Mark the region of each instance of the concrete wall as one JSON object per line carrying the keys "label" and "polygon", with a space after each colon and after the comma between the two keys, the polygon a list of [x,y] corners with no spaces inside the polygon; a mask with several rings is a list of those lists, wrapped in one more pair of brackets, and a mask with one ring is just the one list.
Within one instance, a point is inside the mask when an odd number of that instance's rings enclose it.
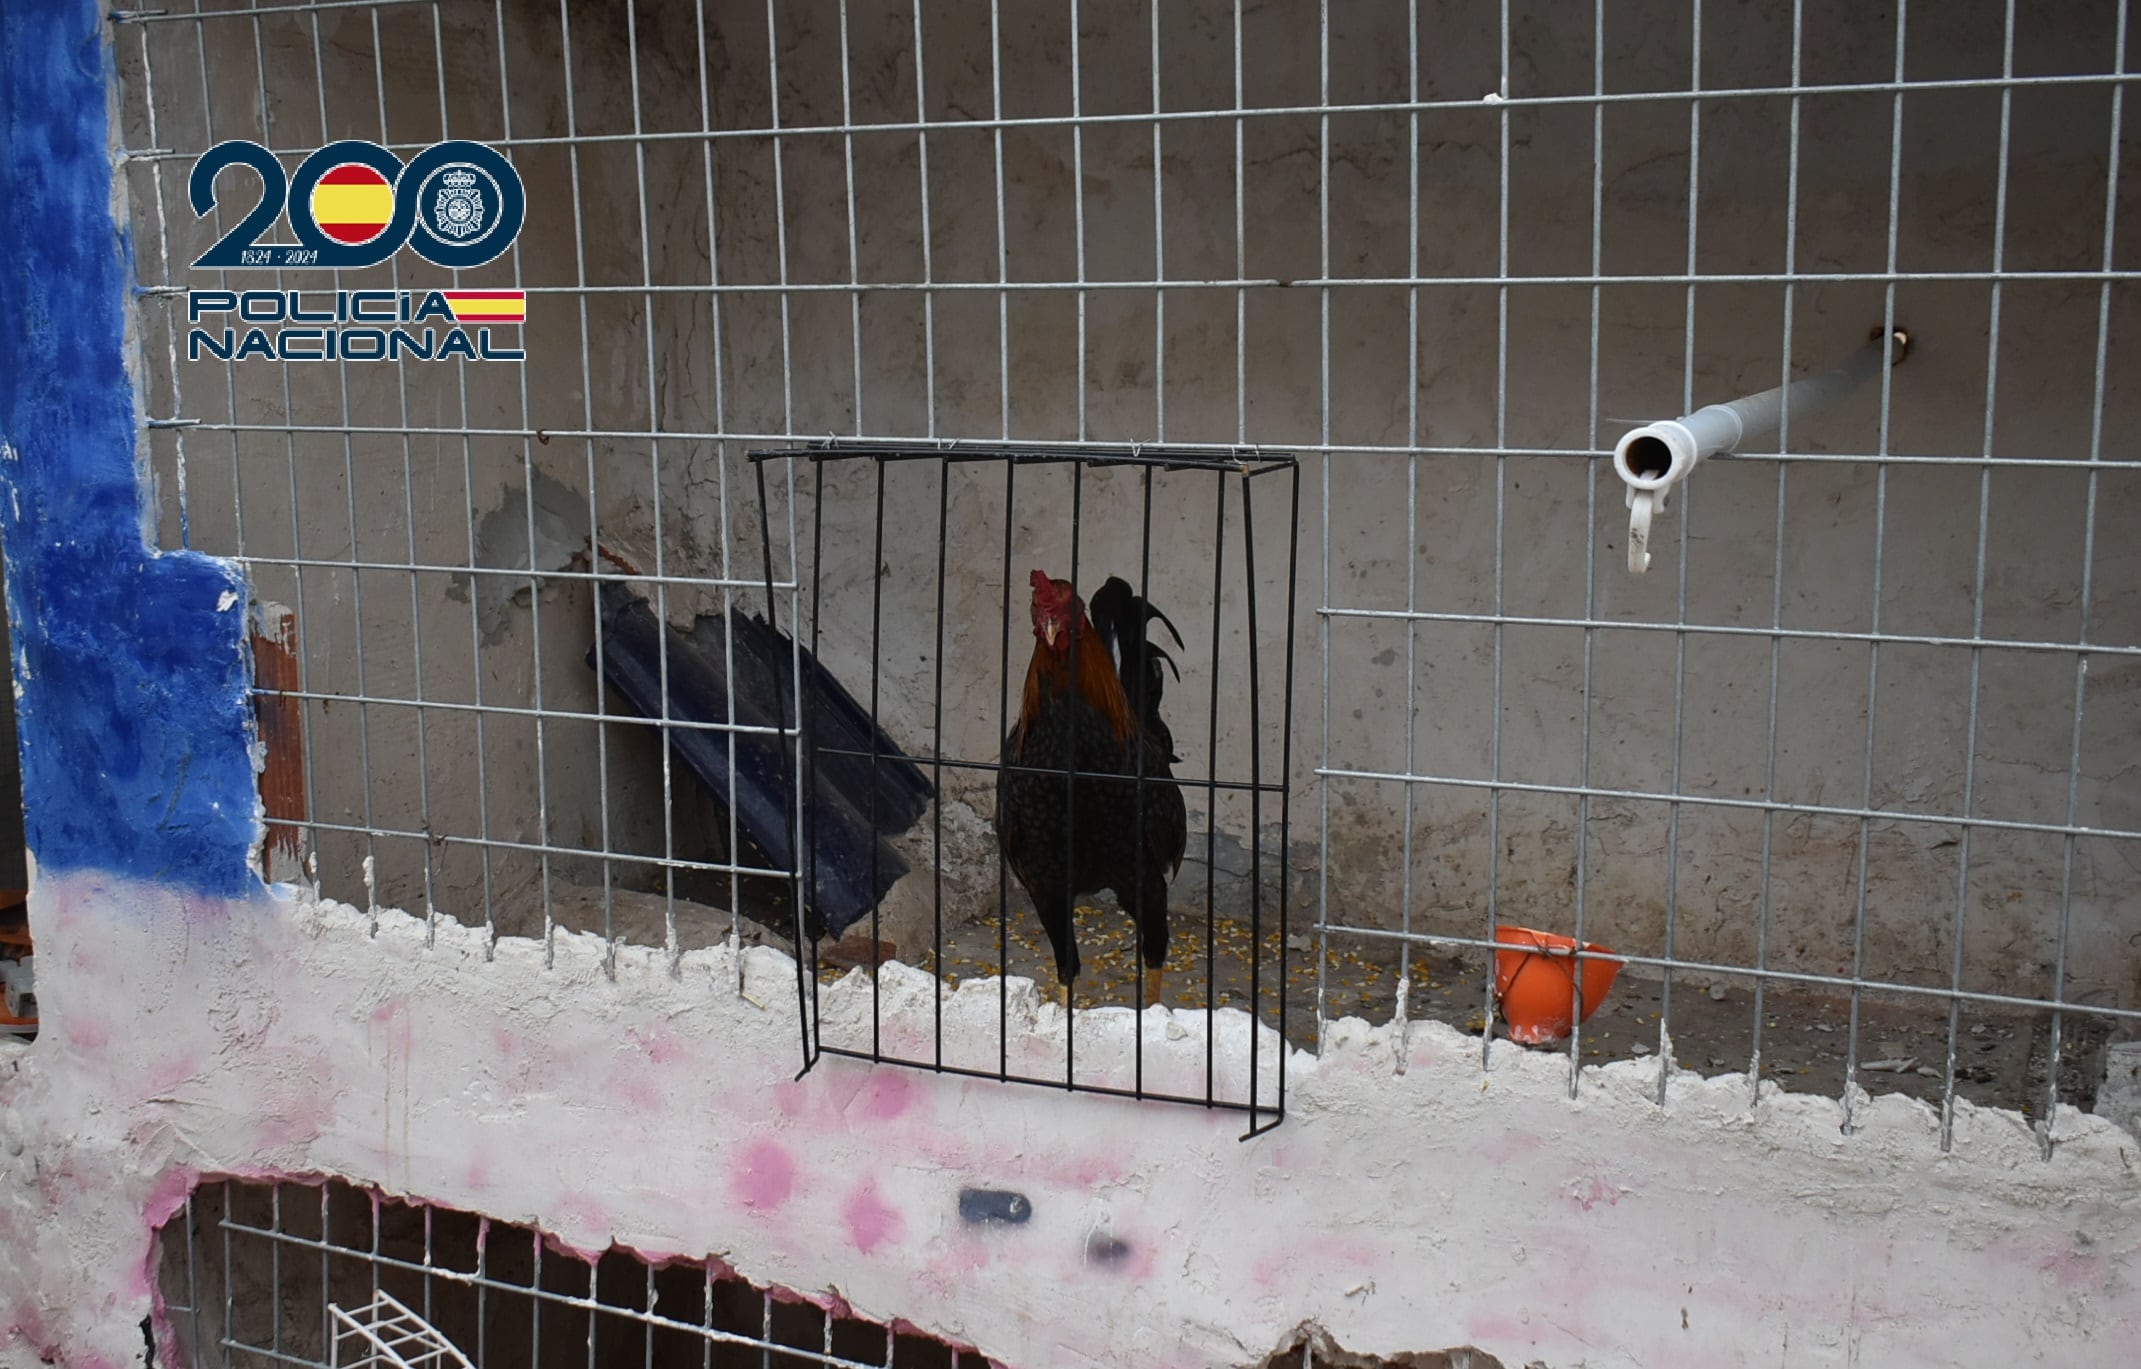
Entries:
{"label": "concrete wall", "polygon": [[[1419,138],[1417,214],[1405,115],[1337,112],[1328,120],[1329,273],[1343,279],[1422,275],[1428,286],[1289,287],[1323,273],[1321,120],[1296,112],[1243,122],[1238,245],[1234,123],[1194,120],[1150,123],[1003,130],[1003,273],[1015,283],[1261,280],[1234,288],[769,292],[765,287],[998,280],[995,133],[933,129],[924,154],[914,121],[1007,118],[1140,113],[1155,97],[1148,12],[1106,0],[1081,7],[1074,105],[1070,21],[1052,6],[1005,6],[996,67],[983,5],[925,5],[920,102],[911,11],[864,5],[849,16],[846,97],[834,10],[784,8],[772,41],[751,6],[640,5],[636,49],[608,7],[506,7],[503,16],[351,11],[163,28],[119,45],[128,142],[182,150],[251,135],[300,150],[333,136],[512,139],[533,207],[517,254],[463,283],[600,288],[534,297],[526,364],[350,369],[211,364],[178,368],[186,414],[330,431],[156,434],[167,545],[175,539],[180,442],[193,545],[238,551],[230,472],[240,472],[249,554],[467,565],[470,511],[495,511],[533,467],[581,499],[605,538],[673,574],[754,579],[761,568],[745,449],[795,435],[1253,442],[1306,450],[1294,847],[1345,921],[1388,926],[1402,911],[1401,785],[1333,782],[1327,847],[1316,829],[1321,714],[1333,767],[1485,779],[1498,709],[1503,780],[1665,792],[1675,781],[1673,636],[1602,628],[1588,640],[1578,627],[1508,627],[1496,699],[1493,629],[1475,622],[1332,621],[1327,700],[1316,606],[1674,623],[1793,629],[1858,633],[1882,633],[2075,642],[2087,507],[2095,491],[2090,640],[2131,648],[2141,627],[2129,438],[2137,413],[2130,283],[2110,290],[2100,472],[1922,465],[1713,463],[1676,499],[1648,577],[1626,575],[1618,487],[1593,461],[1627,423],[1766,386],[1848,352],[1884,314],[1893,100],[1877,90],[1803,102],[1796,219],[1786,221],[1789,100],[1765,95],[1702,104],[1699,177],[1687,104],[1636,99],[1604,107],[1595,171],[1591,106],[1478,104],[1500,81],[1494,6],[1431,6],[1419,38]],[[1968,648],[1890,645],[1870,696],[1864,643],[1791,638],[1778,646],[1775,778],[1769,779],[1770,643],[1760,635],[1688,639],[1678,777],[1689,794],[1775,798],[1770,964],[1833,973],[1850,964],[1860,825],[1789,805],[1960,813],[2016,822],[2065,823],[2075,721],[2073,656],[2004,649],[1982,654],[1973,757]],[[1916,341],[1881,434],[1873,390],[1790,432],[1791,451],[2079,460],[2092,454],[2100,288],[2104,241],[2109,87],[2088,82],[2012,94],[2003,267],[2056,274],[2006,285],[1993,349],[1984,282],[1907,281],[1892,304]],[[426,698],[594,712],[585,585],[554,581],[482,637],[453,575],[254,570],[257,593],[301,605],[311,689],[415,697],[418,624]],[[1508,795],[1492,851],[1485,789],[1422,786],[1411,802],[1413,927],[1476,935],[1491,878],[1503,917],[1553,927],[1572,920],[1578,852],[1586,852],[1587,931],[1621,950],[1662,951],[1669,867],[1664,803]],[[1879,819],[1867,833],[1868,973],[1946,983],[1961,852],[1968,849],[1968,985],[2045,994],[2068,852],[2062,836]],[[533,720],[490,716],[481,741],[494,837],[660,854],[659,754],[639,728],[545,723],[539,790]],[[401,708],[312,708],[318,813],[351,826],[479,834],[473,715],[438,711]],[[1902,104],[1894,264],[1902,272],[1983,271],[1993,265],[2000,93],[1915,91]],[[956,472],[949,490],[945,753],[991,760],[1008,713],[999,643],[1004,496],[995,470]],[[888,482],[883,710],[894,736],[922,751],[934,743],[937,474],[923,465]],[[1759,812],[1686,807],[1677,839],[1678,953],[1748,963],[1763,892]],[[1206,485],[1176,476],[1157,485],[1151,584],[1190,638],[1191,679],[1169,704],[1193,774],[1208,767],[1211,507]],[[2136,887],[2131,843],[2083,836],[2072,845],[2071,995],[2132,1006],[2137,965],[2115,911]],[[2141,824],[2130,656],[2097,656],[2088,675],[2074,822],[2128,831]],[[829,474],[823,651],[850,682],[868,679],[870,474]],[[1168,110],[1231,107],[1234,36],[1226,9],[1168,7],[1160,24],[1159,102]],[[1609,94],[1684,89],[1694,77],[1686,6],[1613,6],[1601,58]],[[1250,107],[1314,105],[1321,95],[1311,12],[1252,4],[1243,17],[1243,96]],[[1340,105],[1407,98],[1404,8],[1346,6],[1332,16],[1329,96]],[[1706,6],[1699,81],[1709,90],[1781,86],[1791,78],[1787,9]],[[1885,8],[1807,6],[1802,78],[1813,85],[1891,80],[1897,24]],[[1510,95],[1589,94],[1593,36],[1556,6],[1512,10]],[[1981,3],[1909,17],[1903,72],[1914,81],[1997,76],[2000,7]],[[179,202],[190,154],[131,167],[143,279],[208,284],[178,269],[208,236]],[[2111,5],[2022,12],[2017,73],[2102,73],[2112,61]],[[952,776],[954,918],[994,902],[983,778]],[[1088,481],[1080,556],[1088,578],[1140,563],[1134,483]],[[1067,480],[1034,472],[1019,488],[1012,569],[1068,566]],[[388,902],[425,898],[425,842],[326,838],[326,887],[356,897],[356,860],[375,853]],[[1789,291],[1777,283],[1512,284],[1504,349],[1495,277],[1681,274],[1836,274]],[[429,897],[457,917],[480,917],[485,878],[473,847],[432,844]],[[1231,530],[1219,666],[1231,701],[1246,668],[1239,526]],[[535,858],[495,852],[491,898],[511,931],[525,926]],[[702,141],[625,138],[699,128],[704,100],[723,131],[796,128],[858,130]],[[2115,260],[2130,265],[2140,183],[2126,142]],[[1279,583],[1284,509],[1261,509],[1259,578]],[[1246,769],[1246,720],[1230,706],[1218,723],[1219,770]],[[715,850],[697,805],[679,817],[678,854]],[[162,406],[164,326],[149,309],[149,396]],[[718,590],[676,587],[671,616],[717,605]],[[603,432],[530,442],[459,428]],[[1248,814],[1221,805],[1226,839],[1245,838]],[[404,253],[402,285],[438,277]],[[1507,126],[1508,235],[1498,239]]]}

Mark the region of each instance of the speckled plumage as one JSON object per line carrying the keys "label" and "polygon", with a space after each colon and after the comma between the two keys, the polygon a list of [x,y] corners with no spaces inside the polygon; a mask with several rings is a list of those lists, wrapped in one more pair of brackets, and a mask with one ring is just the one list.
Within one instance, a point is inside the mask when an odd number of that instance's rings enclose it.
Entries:
{"label": "speckled plumage", "polygon": [[[1153,970],[1165,965],[1168,945],[1168,889],[1186,847],[1186,807],[1172,773],[1171,735],[1159,716],[1158,647],[1143,650],[1144,606],[1121,580],[1111,579],[1095,599],[1103,623],[1096,629],[1064,581],[1048,582],[1036,572],[1036,641],[1020,720],[1004,743],[1005,770],[999,775],[997,827],[1008,866],[1030,896],[1054,950],[1060,980],[1069,986],[1081,968],[1071,910],[1077,896],[1109,890],[1137,923],[1141,958]],[[1052,592],[1070,627],[1053,647],[1041,634],[1043,599]],[[1143,722],[1129,704],[1133,693],[1143,706]]]}

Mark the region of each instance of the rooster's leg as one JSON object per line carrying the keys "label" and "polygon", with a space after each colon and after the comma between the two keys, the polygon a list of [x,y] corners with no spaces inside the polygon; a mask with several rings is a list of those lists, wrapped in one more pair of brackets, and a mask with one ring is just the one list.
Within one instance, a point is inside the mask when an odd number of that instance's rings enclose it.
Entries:
{"label": "rooster's leg", "polygon": [[1036,899],[1036,911],[1053,950],[1060,988],[1059,1001],[1066,1007],[1070,1006],[1072,986],[1080,971],[1081,965],[1075,937],[1075,927],[1071,912],[1071,900],[1067,893],[1057,899]]}
{"label": "rooster's leg", "polygon": [[1147,966],[1143,973],[1143,999],[1142,1006],[1147,1008],[1159,1005],[1163,992],[1164,969],[1158,967]]}

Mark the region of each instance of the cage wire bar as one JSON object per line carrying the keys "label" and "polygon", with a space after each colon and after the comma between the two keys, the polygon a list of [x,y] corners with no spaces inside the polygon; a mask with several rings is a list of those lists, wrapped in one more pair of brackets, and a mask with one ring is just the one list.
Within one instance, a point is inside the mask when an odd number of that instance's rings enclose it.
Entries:
{"label": "cage wire bar", "polygon": [[[1315,1017],[1441,1018],[1480,1033],[1483,1068],[1494,1063],[1496,932],[1523,921],[1600,939],[1655,999],[1656,1098],[1684,1066],[1744,1069],[1751,1103],[1786,1076],[1794,1011],[1838,1005],[1847,1128],[1873,1085],[1921,1090],[1950,1142],[1962,1098],[2053,1116],[2090,1041],[2137,1030],[2141,1007],[2105,989],[2103,907],[2134,888],[2103,854],[2141,842],[2129,783],[2095,759],[2124,713],[2088,676],[2141,664],[2125,552],[2097,529],[2129,508],[2134,186],[2124,119],[2133,37],[2129,0],[2047,11],[2005,0],[1975,32],[1905,3],[1844,33],[1798,0],[1758,61],[1730,13],[1690,0],[1622,15],[1516,3],[1262,12],[1217,0],[1208,43],[1160,4],[986,4],[802,16],[773,3],[630,4],[608,25],[566,6],[362,0],[112,12],[138,273],[144,441],[159,476],[163,542],[236,557],[262,600],[294,610],[298,709],[306,795],[307,877],[334,895],[552,940],[562,927],[665,950],[798,931],[753,901],[810,873],[748,859],[734,807],[708,815],[662,737],[716,736],[733,793],[739,746],[788,734],[752,724],[672,716],[668,636],[657,634],[658,708],[632,713],[579,654],[605,659],[604,591],[636,586],[662,623],[771,596],[789,625],[805,622],[799,514],[796,461],[780,463],[757,529],[732,519],[732,466],[834,435],[845,449],[1030,450],[1099,463],[1138,443],[1191,462],[1281,448],[1315,465],[1319,748],[1275,793],[1317,805],[1315,845],[1277,856],[1316,873]],[[518,166],[550,223],[490,267],[450,273],[402,261],[362,285],[524,290],[530,361],[377,366],[188,359],[188,287],[349,288],[324,273],[192,273],[186,262],[224,223],[186,224],[184,176],[217,140],[254,137],[288,162],[350,135],[408,154],[444,137],[489,142]],[[1707,463],[1682,489],[1654,591],[1618,579],[1597,469],[1616,427],[1800,376],[1846,332],[1909,323],[1927,351],[1844,423],[1784,414],[1773,447]],[[2052,611],[2008,612],[2010,492],[2026,480],[2073,569]],[[2018,661],[2057,673],[2021,691],[2058,729],[2055,797],[2010,803],[2001,735]],[[1822,495],[1863,501],[1869,543],[1850,615],[1809,611]],[[1737,791],[1716,782],[1705,699],[1731,650],[1747,652],[1753,758]],[[1927,758],[1900,784],[1888,755],[1915,683],[1953,689],[1953,793]],[[1962,478],[1959,617],[1913,608],[1937,573],[1920,537],[1929,480]],[[2044,213],[2042,110],[2074,107],[2093,138],[2074,213]],[[1382,424],[1361,422],[1359,320],[1376,307],[1406,346]],[[1566,639],[1576,723],[1553,756],[1538,745],[1535,642]],[[1802,831],[1846,834],[1845,892],[1826,933],[1800,900]],[[1926,250],[1926,184],[1959,179],[1957,148],[1992,168],[1944,255]],[[1677,169],[1652,189],[1666,250],[1637,252],[1625,181],[1635,144]],[[2018,444],[2031,385],[2070,383],[2079,433]],[[1538,421],[1541,312],[1568,331],[1565,420]],[[1966,1061],[1977,1029],[2020,1038],[2029,1068],[1986,1092]],[[1718,542],[1772,539],[1737,578],[1748,606],[1712,603]],[[1612,1013],[1568,1033],[1569,1089],[1594,1051],[1636,1048]],[[1938,900],[1897,895],[1896,834],[1943,867]],[[1534,553],[1557,540],[1585,557],[1559,600],[1530,589]],[[1718,253],[1758,191],[1782,205],[1760,229],[1775,258]],[[1150,408],[1125,418],[1108,358],[1145,347]],[[1733,841],[1736,927],[1690,901]],[[1542,895],[1533,855],[1555,804],[1568,894]],[[1648,15],[1672,64],[1629,78],[1627,26]],[[1431,557],[1468,483],[1477,561]],[[1813,680],[1827,719],[1795,706],[1813,653],[1863,655],[1863,668]],[[1566,252],[1537,250],[1541,185],[1565,186]],[[1090,182],[1147,179],[1150,204],[1130,229]],[[1272,146],[1289,138],[1312,184],[1273,204]],[[1485,663],[1464,691],[1422,699],[1458,643]],[[1348,824],[1375,793],[1369,847],[1400,869],[1364,880]],[[1795,755],[1838,734],[1835,785],[1805,787]],[[1932,1024],[1924,1059],[1878,1048],[1909,1009]],[[1371,122],[1396,141],[1384,178],[1353,178]],[[2094,306],[2068,333],[2042,327],[2047,287]],[[1873,148],[1844,192],[1812,143]],[[1988,979],[1989,934],[2045,947]],[[1990,108],[1984,146],[1926,118]],[[1875,226],[1850,237],[1816,207],[1843,195]],[[1971,410],[1968,439],[1931,431],[1927,403]],[[1443,160],[1457,129],[1486,157],[1471,181]],[[1911,917],[1935,924],[1918,964],[1892,948]],[[2009,880],[2025,910],[1987,926],[1988,888]],[[1071,185],[1034,211],[1034,178],[1053,157]],[[1363,224],[1403,223],[1395,253],[1360,248]],[[920,726],[947,770],[941,687]],[[2086,244],[2049,250],[2051,220],[2089,223]],[[898,68],[896,99],[857,79],[870,61]],[[1366,681],[1403,700],[1349,722]],[[1748,121],[1767,117],[1783,142],[1749,156]],[[1609,837],[1654,824],[1657,846],[1632,855]],[[1471,340],[1477,367],[1452,372],[1445,337]],[[1403,560],[1371,548],[1386,523],[1404,531]],[[1746,989],[1730,1025],[1705,991]],[[886,145],[911,148],[912,167],[880,175]],[[1629,723],[1629,694],[1645,693],[1660,721]]]}
{"label": "cage wire bar", "polygon": [[[832,1369],[954,1369],[983,1363],[973,1351],[914,1331],[824,1309],[784,1290],[752,1286],[715,1260],[653,1264],[620,1248],[591,1261],[563,1251],[539,1230],[380,1195],[338,1183],[315,1185],[224,1180],[197,1188],[159,1233],[161,1318],[151,1333],[195,1366],[288,1365],[332,1369],[354,1318],[337,1304],[415,1314],[450,1349],[407,1361],[538,1368],[543,1364],[636,1363],[670,1366],[817,1365]],[[239,1297],[235,1290],[266,1274],[266,1297]]]}
{"label": "cage wire bar", "polygon": [[[805,687],[803,667],[780,689],[795,725],[782,732],[796,775],[789,808],[795,851],[810,853],[794,862],[794,938],[807,951],[796,959],[805,1071],[824,1054],[925,1067],[939,1072],[1247,1111],[1251,1135],[1269,1129],[1285,1116],[1286,1051],[1264,1040],[1264,1025],[1282,1028],[1287,1018],[1290,790],[1293,651],[1299,542],[1299,468],[1291,454],[1244,449],[1224,458],[1143,445],[1116,450],[940,442],[862,443],[828,439],[801,448],[757,450],[748,453],[761,481],[760,511],[769,622],[779,609],[769,502],[762,491],[765,467],[777,461],[791,468],[802,462],[812,474],[805,487],[811,508],[807,564],[800,533],[790,545],[789,563],[795,585],[809,584],[807,612],[798,601],[791,609],[808,622],[810,661],[818,662],[827,579],[836,577],[859,547],[827,552],[825,534],[827,507],[837,499],[826,479],[827,468],[846,462],[868,463],[874,474],[874,501],[867,552],[871,583],[869,721],[879,726],[885,652],[883,600],[886,582],[902,575],[887,562],[886,495],[888,469],[936,468],[937,518],[933,568],[901,568],[933,585],[932,729],[925,755],[888,757],[878,748],[883,732],[875,729],[867,751],[827,743],[817,718],[823,691]],[[1063,776],[1067,804],[1075,815],[1077,780],[1102,778],[1107,773],[1017,764],[1007,754],[988,760],[948,753],[945,738],[945,611],[951,544],[948,524],[953,468],[1002,465],[1004,494],[997,671],[1001,718],[996,731],[1007,736],[1019,720],[1020,655],[1011,650],[1021,591],[1015,571],[1018,472],[1068,466],[1072,491],[1069,525],[1070,584],[1085,584],[1086,471],[1120,468],[1135,474],[1138,510],[1137,591],[1152,592],[1154,477],[1212,475],[1215,500],[1210,528],[1213,613],[1209,645],[1177,643],[1178,689],[1195,681],[1208,691],[1211,705],[1203,775],[1148,772],[1145,768],[1146,719],[1138,717],[1134,734],[1133,799],[1136,831],[1143,832],[1151,779],[1205,795],[1202,994],[1183,1006],[1202,1009],[1203,1063],[1201,1092],[1147,1085],[1145,1033],[1140,1026],[1131,1032],[1131,1079],[1128,1087],[1078,1075],[1077,1014],[1065,1014],[1061,1073],[1042,1074],[1012,1065],[1013,1034],[1010,1028],[1011,926],[1027,914],[1012,905],[1010,862],[1000,843],[995,853],[995,961],[995,1068],[977,1064],[972,1040],[948,1038],[944,1014],[948,910],[944,889],[943,776],[947,769],[1000,777],[1017,773]],[[885,1044],[882,984],[871,976],[868,1040],[827,1042],[819,999],[822,930],[804,927],[804,911],[821,907],[820,872],[825,843],[807,835],[820,822],[803,814],[824,812],[820,759],[869,762],[871,783],[867,803],[870,828],[879,827],[880,771],[887,759],[911,760],[930,769],[935,796],[930,837],[930,965],[937,974],[927,1058],[900,1053]],[[1211,851],[1218,834],[1218,798],[1222,791],[1247,797],[1251,878],[1248,891],[1248,1073],[1238,1095],[1220,1081],[1217,1010],[1230,1000],[1217,987],[1215,875]],[[1284,589],[1283,662],[1275,683],[1262,667],[1253,485],[1259,476],[1286,476],[1286,558],[1278,579]],[[1222,677],[1221,614],[1229,521],[1237,521],[1246,612],[1246,683]],[[1222,760],[1218,729],[1222,694],[1246,700],[1245,772]],[[1267,840],[1277,867],[1271,965],[1267,971],[1263,868]],[[1280,779],[1267,779],[1264,770],[1265,717],[1273,717]],[[1167,906],[1176,926],[1197,895],[1177,877]],[[881,904],[868,909],[870,945],[881,945]],[[870,888],[877,888],[880,848],[872,846]],[[1263,820],[1267,798],[1277,817],[1269,836]],[[1239,490],[1239,520],[1231,513],[1230,494]],[[1084,650],[1107,650],[1098,640],[1084,643]],[[800,649],[803,629],[799,623],[792,635]],[[947,1042],[965,1061],[947,1058]]]}

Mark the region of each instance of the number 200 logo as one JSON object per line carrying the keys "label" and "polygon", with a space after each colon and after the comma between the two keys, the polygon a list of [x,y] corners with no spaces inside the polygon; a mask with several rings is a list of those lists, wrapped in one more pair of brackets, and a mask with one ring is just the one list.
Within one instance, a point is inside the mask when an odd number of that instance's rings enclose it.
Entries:
{"label": "number 200 logo", "polygon": [[[382,264],[406,244],[431,263],[448,268],[473,268],[495,259],[511,246],[526,219],[525,187],[510,162],[488,145],[458,140],[433,144],[406,163],[381,145],[365,140],[340,140],[311,153],[287,178],[278,157],[257,142],[234,140],[218,143],[199,159],[190,175],[189,197],[196,216],[205,217],[217,204],[216,179],[234,165],[252,169],[262,178],[262,196],[250,212],[192,263],[197,270],[292,267],[359,268]],[[259,242],[285,212],[299,245]]]}

